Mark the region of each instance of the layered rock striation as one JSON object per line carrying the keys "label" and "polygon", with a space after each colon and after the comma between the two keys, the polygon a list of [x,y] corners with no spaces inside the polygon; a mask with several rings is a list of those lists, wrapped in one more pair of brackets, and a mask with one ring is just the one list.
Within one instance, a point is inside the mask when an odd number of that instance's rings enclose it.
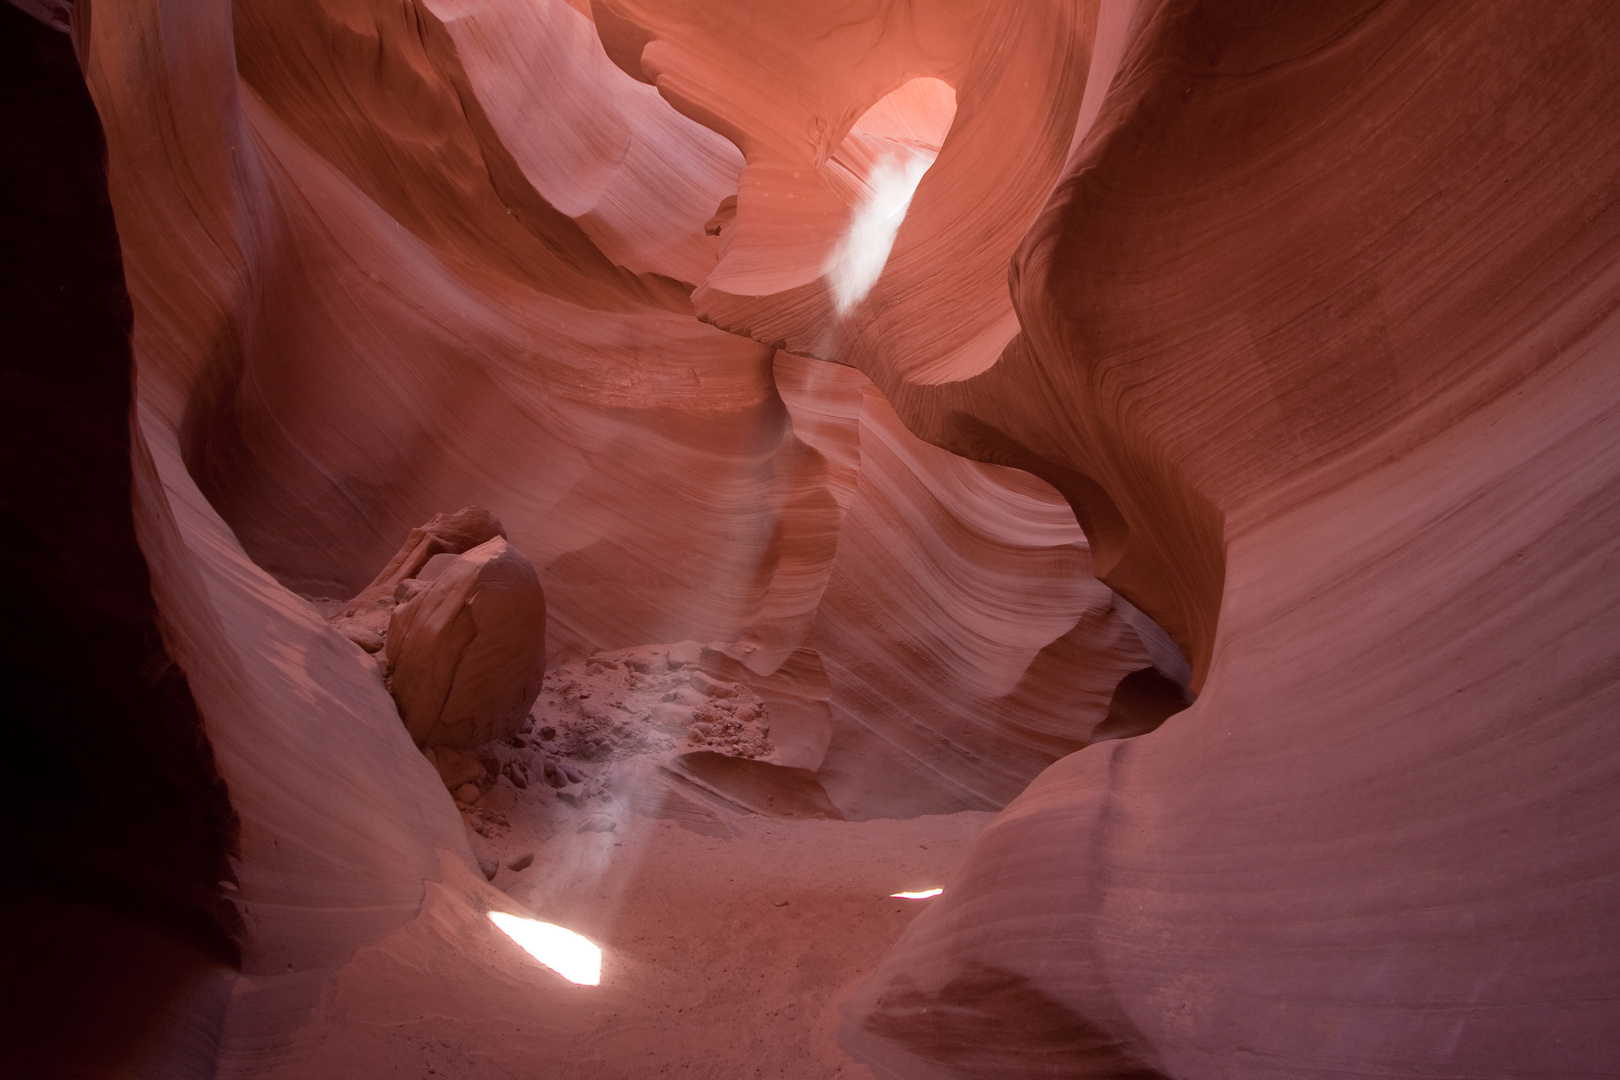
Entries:
{"label": "layered rock striation", "polygon": [[501,537],[494,537],[451,559],[430,582],[398,605],[390,615],[386,655],[390,687],[408,731],[419,746],[472,747],[516,734],[538,694],[545,671],[545,600],[532,564]]}
{"label": "layered rock striation", "polygon": [[[1605,727],[1616,706],[1617,353],[1618,25],[1606,6],[1353,0],[1297,9],[1227,0],[877,4],[240,0],[188,8],[140,0],[70,16],[108,143],[109,187],[135,319],[134,519],[171,652],[185,672],[240,826],[235,862],[247,978],[233,1038],[262,1050],[332,968],[420,911],[425,881],[478,863],[445,786],[463,759],[424,759],[443,709],[394,708],[375,660],[295,595],[394,595],[439,541],[430,527],[366,590],[402,534],[442,506],[490,506],[505,528],[444,547],[457,570],[405,601],[387,637],[396,680],[420,633],[517,548],[532,560],[549,656],[640,694],[737,686],[692,714],[683,779],[759,810],[777,784],[822,817],[871,818],[1007,806],[958,875],[845,1007],[844,1043],[883,1080],[1012,1077],[1588,1076],[1615,1073],[1616,756]],[[597,739],[625,718],[587,715],[577,692],[557,730]],[[689,640],[703,647],[653,679],[627,658]],[[538,631],[533,604],[499,620]],[[514,703],[537,672],[510,665]]]}
{"label": "layered rock striation", "polygon": [[1601,4],[1549,12],[1511,3],[1463,13],[1416,4],[1345,4],[1283,14],[1231,3],[1140,5],[1111,83],[1056,193],[1014,260],[1013,290],[1024,331],[993,368],[960,386],[913,388],[874,351],[861,359],[916,428],[949,445],[1028,460],[1076,502],[1100,575],[1161,618],[1193,657],[1200,699],[1149,736],[1085,749],[1049,769],[988,830],[941,902],[920,918],[849,1009],[846,1042],[884,1077],[1111,1075],[1198,1077],[1605,1075],[1620,1065],[1607,1030],[1616,1005],[1614,827],[1616,754],[1606,730],[1615,705],[1620,642],[1603,624],[1615,598],[1617,277],[1615,83],[1602,59],[1620,28]]}
{"label": "layered rock striation", "polygon": [[[718,264],[722,240],[702,230],[737,184],[744,156],[597,53],[589,19],[560,2],[519,9],[312,0],[298,4],[215,4],[182,17],[159,3],[118,7],[95,25],[86,70],[109,136],[109,177],[134,309],[139,396],[136,503],[155,588],[242,820],[241,886],[251,972],[319,970],[415,910],[441,849],[469,858],[452,803],[398,718],[374,662],[294,595],[358,595],[408,530],[444,506],[487,505],[535,568],[546,599],[546,652],[556,664],[647,643],[700,640],[771,708],[780,767],[815,776],[845,817],[1000,807],[1045,765],[1090,740],[1121,677],[1149,662],[1138,636],[1087,571],[1088,545],[1059,496],[1022,473],[962,460],[914,438],[864,376],[797,358],[706,323],[691,292]],[[943,91],[926,87],[875,112],[856,135],[898,143],[939,139]],[[512,67],[518,56],[551,56],[544,78]],[[546,100],[550,136],[519,123]],[[871,86],[852,122],[896,87]]]}

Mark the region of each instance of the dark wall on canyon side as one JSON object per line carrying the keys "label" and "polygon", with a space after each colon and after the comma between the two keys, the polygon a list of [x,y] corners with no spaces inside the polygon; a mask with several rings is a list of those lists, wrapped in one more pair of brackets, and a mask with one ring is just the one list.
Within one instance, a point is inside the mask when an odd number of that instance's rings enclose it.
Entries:
{"label": "dark wall on canyon side", "polygon": [[[6,777],[0,796],[0,906],[8,929],[0,953],[11,994],[0,1067],[9,1075],[80,1075],[132,1060],[165,1061],[175,1075],[210,1075],[227,973],[237,960],[235,912],[220,888],[231,880],[232,814],[186,680],[165,650],[131,511],[131,313],[106,181],[103,136],[69,37],[8,5],[0,8],[0,246],[6,253],[0,303],[5,339],[0,372],[0,559],[8,569],[8,614],[0,639]],[[178,1018],[199,1024],[195,1040],[151,1037]]]}

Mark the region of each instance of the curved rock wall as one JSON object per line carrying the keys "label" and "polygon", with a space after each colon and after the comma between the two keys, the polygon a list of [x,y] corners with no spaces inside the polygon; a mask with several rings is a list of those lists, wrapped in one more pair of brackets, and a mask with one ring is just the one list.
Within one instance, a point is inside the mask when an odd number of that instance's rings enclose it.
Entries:
{"label": "curved rock wall", "polygon": [[[1024,338],[981,378],[957,388],[895,392],[901,414],[945,441],[1034,456],[1084,476],[1065,490],[1118,528],[1089,530],[1103,577],[1144,598],[1188,644],[1204,681],[1198,703],[1147,737],[1089,748],[1052,767],[988,829],[942,901],[918,920],[849,1010],[846,1041],[884,1077],[1144,1076],[1207,1077],[1608,1075],[1620,1067],[1610,1030],[1617,1005],[1616,751],[1611,737],[1620,649],[1605,621],[1617,598],[1620,241],[1612,208],[1620,172],[1620,87],[1608,62],[1620,28],[1605,6],[1339,4],[1282,12],[1239,3],[1192,3],[1145,10],[1075,162],[1014,265]],[[1063,409],[1027,408],[1037,384]]]}
{"label": "curved rock wall", "polygon": [[0,559],[8,569],[6,613],[0,636],[5,782],[0,791],[0,917],[8,928],[0,953],[9,986],[0,1076],[112,1076],[132,1062],[176,1080],[211,1078],[239,953],[232,939],[240,924],[230,900],[235,819],[186,677],[165,649],[131,509],[131,315],[105,173],[106,146],[60,5],[26,5],[31,15],[0,3],[0,252],[0,326]]}
{"label": "curved rock wall", "polygon": [[412,915],[421,903],[423,881],[439,874],[438,847],[471,860],[461,826],[433,770],[413,748],[371,662],[249,558],[182,463],[180,433],[190,387],[240,355],[261,265],[272,263],[275,221],[260,204],[270,176],[242,109],[254,110],[251,96],[236,93],[228,10],[150,4],[98,9],[86,74],[108,137],[109,186],[134,310],[137,392],[132,455],[135,523],[170,649],[188,677],[240,826],[235,866],[244,928],[243,968],[255,978],[328,966]]}
{"label": "curved rock wall", "polygon": [[[1004,284],[1008,260],[1051,190],[1070,148],[1099,16],[1095,0],[905,5],[854,4],[825,9],[736,3],[673,5],[604,0],[593,9],[610,54],[639,56],[638,68],[676,108],[731,137],[746,155],[731,239],[722,231],[722,261],[693,294],[699,315],[716,325],[808,355],[850,363],[865,341],[906,377],[929,383],[965,378],[991,365],[1019,328]],[[918,76],[938,78],[955,89],[956,112],[936,158],[920,178],[880,277],[855,309],[841,312],[824,278],[838,241],[871,193],[878,165],[893,149],[879,139],[857,148],[850,128],[879,98]]]}
{"label": "curved rock wall", "polygon": [[[453,806],[400,724],[371,663],[289,590],[346,597],[369,581],[407,531],[436,512],[473,504],[491,507],[542,574],[550,653],[559,663],[602,649],[693,639],[717,642],[767,695],[798,707],[797,738],[782,740],[791,766],[822,771],[848,817],[1001,806],[1047,763],[1088,741],[1122,675],[1147,663],[1142,647],[1087,570],[1086,544],[1057,495],[1034,479],[959,459],[915,439],[858,372],[810,373],[806,362],[703,323],[681,282],[715,266],[719,242],[701,229],[743,164],[736,151],[583,46],[583,16],[560,3],[520,8],[319,0],[177,9],[157,1],[120,6],[96,22],[89,80],[109,132],[111,187],[134,305],[140,398],[139,517],[158,595],[243,823],[240,873],[250,972],[319,970],[414,911],[441,847],[468,856]],[[521,119],[554,98],[544,131]],[[848,118],[893,87],[884,80]]]}
{"label": "curved rock wall", "polygon": [[[855,483],[837,539],[838,549],[815,613],[810,638],[828,680],[829,744],[819,767],[821,781],[846,816],[854,818],[999,807],[1021,790],[1041,764],[1089,742],[1122,675],[1149,662],[1141,643],[1115,608],[1112,594],[1091,577],[1088,550],[1068,508],[1050,487],[1017,470],[968,462],[914,439],[870,382],[850,369],[778,354],[777,375],[797,427],[801,411],[829,398],[825,382],[842,383],[858,405],[846,429],[845,454],[855,454]],[[832,434],[823,432],[815,445],[833,455]],[[814,397],[806,393],[811,378],[822,383]]]}
{"label": "curved rock wall", "polygon": [[[241,881],[252,971],[320,968],[414,911],[441,847],[468,856],[447,796],[404,732],[371,665],[286,588],[352,595],[415,523],[460,505],[490,506],[541,571],[553,655],[697,639],[768,705],[783,765],[811,772],[847,818],[999,806],[1056,760],[980,840],[965,869],[849,1005],[846,1042],[883,1077],[1572,1076],[1614,1073],[1615,756],[1603,725],[1615,702],[1616,366],[1617,23],[1605,5],[1348,0],[1304,8],[1221,0],[812,5],[614,0],[526,5],[326,0],[189,7],[149,0],[99,12],[89,52],[133,301],[141,410],[135,453],[138,521],[160,601],[242,823]],[[1119,677],[1146,665],[1140,608],[1185,652],[1199,702],[1153,734],[1092,746]],[[901,151],[927,164],[865,296],[838,298],[829,269]],[[950,86],[956,108],[939,146],[854,127],[875,102],[916,77]]]}

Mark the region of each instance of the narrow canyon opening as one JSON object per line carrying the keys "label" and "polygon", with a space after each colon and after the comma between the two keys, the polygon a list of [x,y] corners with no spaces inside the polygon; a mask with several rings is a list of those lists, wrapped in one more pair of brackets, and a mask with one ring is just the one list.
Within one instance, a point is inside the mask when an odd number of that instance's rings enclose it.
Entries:
{"label": "narrow canyon opening", "polygon": [[5,844],[8,979],[33,990],[0,1054],[5,1075],[170,1078],[460,1077],[985,1080],[1020,1078],[1576,1077],[1617,1073],[1620,756],[1606,727],[1620,701],[1620,498],[1620,217],[1609,212],[1620,173],[1620,20],[1594,0],[1558,10],[1507,0],[1460,12],[1411,0],[1350,0],[1298,10],[1234,0],[780,0],[128,0],[8,0],[0,9],[7,269],[3,521],[17,604],[1,654],[12,699]]}

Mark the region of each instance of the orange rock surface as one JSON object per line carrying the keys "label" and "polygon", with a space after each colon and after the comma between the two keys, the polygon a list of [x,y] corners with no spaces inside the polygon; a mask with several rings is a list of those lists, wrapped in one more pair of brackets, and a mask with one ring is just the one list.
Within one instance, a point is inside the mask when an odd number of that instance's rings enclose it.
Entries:
{"label": "orange rock surface", "polygon": [[1193,658],[1200,699],[1153,734],[1083,750],[1048,770],[983,834],[944,900],[916,922],[848,1011],[847,1044],[882,1076],[1026,1076],[1041,1061],[1067,1075],[1238,1077],[1600,1074],[1616,1069],[1614,933],[1616,755],[1606,724],[1616,706],[1620,639],[1606,623],[1615,601],[1620,234],[1610,207],[1620,169],[1620,84],[1604,60],[1620,29],[1603,5],[1452,10],[1405,3],[1332,5],[1294,12],[1211,3],[1143,8],[1100,111],[1012,268],[1022,333],[994,367],[968,383],[912,390],[895,366],[864,359],[905,417],[943,443],[1029,463],[1075,501],[1100,575],[1158,617]]}
{"label": "orange rock surface", "polygon": [[494,739],[509,739],[516,734],[539,692],[545,669],[545,602],[533,565],[503,538],[495,537],[455,557],[422,591],[394,608],[389,620],[387,654],[390,687],[407,730],[419,746],[477,747]]}
{"label": "orange rock surface", "polygon": [[[242,969],[220,1061],[224,1075],[353,1075],[344,1017],[468,1046],[467,1075],[517,1075],[544,1052],[549,1076],[609,1077],[749,1066],[891,1080],[1021,1077],[1576,1077],[1620,1072],[1618,749],[1607,728],[1620,702],[1620,432],[1619,18],[1602,2],[1355,0],[1293,7],[1240,0],[404,0],[145,0],[90,6],[18,4],[71,30],[107,140],[107,180],[134,317],[133,515],[169,651],[186,674],[234,814]],[[398,712],[375,660],[323,619],[320,598],[388,593],[422,568],[428,534],[389,564],[400,538],[439,510],[487,506],[503,536],[445,548],[523,551],[546,600],[509,616],[546,638],[503,667],[514,697],[453,802],[404,690]],[[481,918],[502,901],[572,914],[627,960],[595,999],[528,993]],[[758,884],[762,916],[703,876],[705,864],[792,880],[808,921],[791,932],[758,930],[797,900]],[[398,611],[386,648],[397,678],[431,598],[469,584],[476,552]],[[915,920],[888,914],[886,866],[951,877]],[[504,986],[550,1018],[494,1031]],[[416,1052],[366,1051],[378,1075],[416,1075]],[[751,1031],[752,978],[773,1022]],[[442,691],[445,656],[412,661]],[[687,986],[654,974],[681,955]],[[679,904],[703,906],[699,943]]]}
{"label": "orange rock surface", "polygon": [[[846,813],[858,816],[999,807],[1047,763],[1087,742],[1120,678],[1149,659],[1086,569],[1086,542],[1053,490],[1027,477],[953,457],[910,436],[862,377],[842,367],[814,376],[804,362],[702,323],[675,272],[696,276],[718,241],[684,239],[660,256],[648,236],[684,237],[735,179],[735,153],[591,53],[548,70],[583,104],[551,118],[573,141],[563,157],[500,136],[541,89],[513,78],[510,47],[531,39],[564,56],[591,43],[584,17],[561,5],[498,17],[491,11],[314,1],[298,6],[249,4],[183,20],[160,6],[120,8],[98,26],[88,74],[109,133],[111,186],[135,308],[143,438],[153,452],[142,495],[159,592],[211,723],[244,725],[230,688],[247,678],[288,739],[331,738],[333,715],[365,715],[369,738],[394,738],[383,691],[360,661],[340,678],[295,658],[347,647],[302,619],[292,593],[350,595],[371,579],[404,532],[444,505],[487,505],[542,573],[550,653],[560,660],[601,649],[696,638],[731,648],[764,690],[787,685],[805,704],[792,767],[824,770]],[[219,734],[224,772],[245,822],[243,862],[275,861],[257,848],[316,850],[323,830],[292,830],[271,804],[292,785],[315,790],[304,806],[360,840],[379,831],[421,835],[416,855],[339,874],[398,897],[412,896],[454,815],[418,765],[413,789],[390,762],[406,748],[273,763],[247,751],[263,733]],[[604,145],[597,96],[619,103],[631,141],[657,149],[657,167]],[[279,672],[250,659],[273,638],[293,667]],[[496,78],[507,95],[486,110],[475,86]],[[355,784],[378,788],[378,802],[357,805],[346,793]],[[592,182],[593,154],[614,165]],[[903,134],[881,111],[870,123]],[[870,604],[895,590],[880,618]],[[198,593],[210,573],[222,592]]]}

